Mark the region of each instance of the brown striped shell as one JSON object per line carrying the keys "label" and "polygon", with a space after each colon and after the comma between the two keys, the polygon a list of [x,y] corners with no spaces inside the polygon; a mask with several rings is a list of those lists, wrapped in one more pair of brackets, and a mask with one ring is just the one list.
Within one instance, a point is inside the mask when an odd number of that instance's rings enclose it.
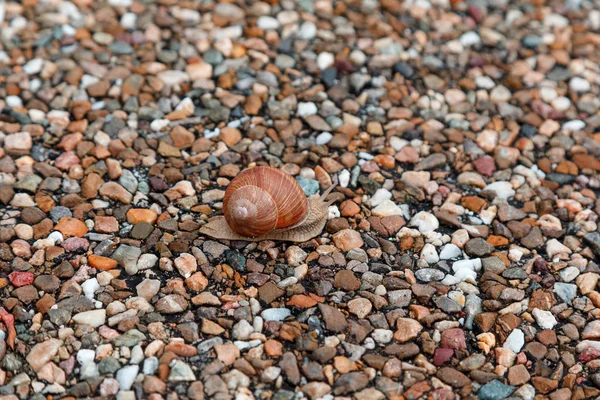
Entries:
{"label": "brown striped shell", "polygon": [[225,193],[223,201],[223,207],[225,219],[230,228],[239,235],[250,238],[256,238],[263,237],[272,231],[292,227],[298,225],[306,218],[309,208],[309,202],[300,186],[293,177],[280,170],[269,167],[256,167],[242,172],[231,182]]}

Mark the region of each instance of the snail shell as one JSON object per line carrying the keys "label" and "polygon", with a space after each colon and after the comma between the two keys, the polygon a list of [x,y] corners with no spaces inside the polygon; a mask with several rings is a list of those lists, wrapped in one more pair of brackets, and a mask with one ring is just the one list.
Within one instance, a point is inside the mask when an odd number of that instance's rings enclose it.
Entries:
{"label": "snail shell", "polygon": [[224,216],[212,219],[200,229],[200,233],[219,239],[255,241],[264,240],[279,240],[299,242],[307,241],[321,232],[327,220],[328,206],[333,202],[324,200],[333,187],[332,185],[320,199],[307,199],[303,190],[293,177],[280,170],[269,167],[256,167],[242,172],[231,182],[226,191],[223,201],[223,208]]}

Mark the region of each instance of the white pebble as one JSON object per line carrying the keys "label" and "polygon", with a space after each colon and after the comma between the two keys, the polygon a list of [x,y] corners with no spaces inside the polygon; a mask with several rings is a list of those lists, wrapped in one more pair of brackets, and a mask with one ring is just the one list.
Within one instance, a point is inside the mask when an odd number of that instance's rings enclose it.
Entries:
{"label": "white pebble", "polygon": [[486,76],[480,76],[475,79],[475,82],[478,88],[485,89],[489,89],[487,90],[494,88],[496,84],[495,83],[490,77]]}
{"label": "white pebble", "polygon": [[76,323],[82,325],[90,325],[97,328],[105,324],[106,320],[106,309],[98,309],[96,310],[86,311],[73,315],[72,320]]}
{"label": "white pebble", "polygon": [[356,65],[361,66],[365,64],[367,60],[366,56],[362,51],[358,50],[354,50],[349,54],[349,59]]}
{"label": "white pebble", "polygon": [[585,128],[586,124],[584,121],[580,120],[570,120],[572,121],[568,121],[562,125],[562,129],[566,131],[579,131]]}
{"label": "white pebble", "polygon": [[153,375],[157,370],[159,365],[159,361],[157,357],[150,357],[144,360],[143,369],[143,373],[146,375]]}
{"label": "white pebble", "polygon": [[290,315],[291,315],[291,311],[289,309],[283,308],[270,308],[265,310],[261,313],[261,317],[266,321],[282,321]]}
{"label": "white pebble", "polygon": [[334,64],[335,58],[333,54],[328,52],[323,52],[318,55],[317,62],[319,69],[323,70]]}
{"label": "white pebble", "polygon": [[550,311],[545,311],[537,308],[533,308],[532,314],[536,321],[539,326],[543,329],[553,329],[557,322],[556,318],[554,316]]}
{"label": "white pebble", "polygon": [[340,218],[341,214],[338,207],[334,205],[328,207],[328,219]]}
{"label": "white pebble", "polygon": [[452,266],[453,271],[457,272],[464,269],[468,269],[474,271],[475,271],[475,266],[472,259],[466,259],[464,260],[459,260],[454,262]]}
{"label": "white pebble", "polygon": [[498,181],[490,184],[485,187],[484,190],[489,191],[494,191],[499,199],[500,198],[506,199],[515,195],[515,191],[512,187],[511,182],[502,181]]}
{"label": "white pebble", "polygon": [[344,188],[348,187],[350,180],[350,172],[347,170],[343,170],[338,174],[339,185]]}
{"label": "white pebble", "polygon": [[311,21],[305,21],[300,27],[300,32],[299,30],[298,38],[302,40],[310,40],[314,38],[316,36],[317,32],[317,28],[315,23]]}
{"label": "white pebble", "polygon": [[577,92],[586,92],[590,91],[591,87],[590,83],[585,79],[580,77],[574,77],[570,80],[569,84],[569,88],[574,91]]}
{"label": "white pebble", "polygon": [[391,330],[378,328],[379,329],[375,329],[371,334],[371,337],[378,343],[386,344],[392,341],[393,336],[393,332]]}
{"label": "white pebble", "polygon": [[168,126],[170,121],[167,119],[158,119],[151,122],[150,126],[152,130],[157,132]]}
{"label": "white pebble", "polygon": [[10,95],[12,96],[8,96],[5,98],[6,104],[7,106],[11,108],[19,108],[23,107],[22,99],[18,96]]}
{"label": "white pebble", "polygon": [[304,117],[316,114],[318,110],[316,105],[312,102],[300,102],[298,105],[297,109],[297,113],[300,117]]}
{"label": "white pebble", "polygon": [[407,140],[400,138],[396,136],[392,136],[389,140],[390,145],[395,151],[399,151],[404,147],[410,143]]}
{"label": "white pebble", "polygon": [[412,218],[410,222],[410,226],[414,226],[418,228],[420,232],[425,234],[430,233],[436,230],[439,226],[439,222],[437,218],[431,213],[425,211],[421,211]]}
{"label": "white pebble", "polygon": [[94,350],[86,349],[82,349],[77,352],[77,357],[76,355],[77,360],[80,365],[84,365],[88,363],[93,362],[95,357],[95,352]]}
{"label": "white pebble", "polygon": [[100,286],[96,278],[92,278],[87,280],[81,284],[82,289],[84,294],[88,299],[93,300],[94,298],[94,294],[96,290],[100,289]]}
{"label": "white pebble", "polygon": [[550,239],[546,244],[546,251],[547,255],[551,258],[558,254],[564,253],[571,254],[572,250],[561,243],[556,239]]}
{"label": "white pebble", "polygon": [[140,345],[136,345],[132,350],[131,352],[131,356],[129,362],[131,364],[140,364],[144,359],[144,353]]}
{"label": "white pebble", "polygon": [[109,0],[108,3],[113,6],[120,7],[129,7],[132,5],[133,1],[134,0]]}
{"label": "white pebble", "polygon": [[277,29],[281,26],[280,25],[279,21],[275,18],[270,16],[262,16],[258,18],[257,24],[261,29],[268,30],[273,30]]}
{"label": "white pebble", "polygon": [[451,243],[447,243],[442,249],[440,253],[440,259],[445,260],[446,260],[459,257],[462,255],[462,251],[455,245]]}
{"label": "white pebble", "polygon": [[44,62],[44,60],[40,58],[35,58],[26,63],[23,67],[23,71],[27,74],[30,75],[34,75],[39,73],[42,69]]}
{"label": "white pebble", "polygon": [[388,199],[382,201],[379,205],[372,210],[372,214],[378,217],[382,218],[390,216],[398,215],[400,216],[404,215],[403,210],[396,204],[392,201]]}
{"label": "white pebble", "polygon": [[117,371],[116,378],[119,383],[121,390],[129,390],[133,384],[137,376],[139,369],[139,365],[130,365],[124,367]]}
{"label": "white pebble", "polygon": [[423,247],[420,257],[423,259],[430,265],[437,263],[439,261],[439,257],[437,253],[436,249],[432,244],[428,243],[426,243]]}
{"label": "white pebble", "polygon": [[372,207],[375,207],[382,203],[386,200],[390,200],[392,197],[392,195],[388,190],[384,189],[378,189],[375,193],[371,198],[370,202]]}
{"label": "white pebble", "polygon": [[136,19],[137,21],[137,16],[135,13],[129,12],[124,14],[121,18],[120,23],[123,28],[126,29],[130,30],[135,29]]}
{"label": "white pebble", "polygon": [[[454,277],[458,282],[467,281],[476,282],[477,276],[476,272],[472,270],[465,268],[458,270],[454,275]],[[449,275],[441,282],[445,284],[444,282]]]}
{"label": "white pebble", "polygon": [[515,353],[519,353],[525,342],[524,333],[519,329],[514,329],[507,338],[504,343],[503,347],[507,348],[511,350]]}
{"label": "white pebble", "polygon": [[481,43],[481,39],[478,34],[474,31],[470,31],[465,33],[461,36],[459,40],[462,45],[466,47],[468,47]]}
{"label": "white pebble", "polygon": [[331,133],[327,132],[323,132],[317,136],[316,140],[316,144],[319,145],[325,145],[330,142],[333,136]]}
{"label": "white pebble", "polygon": [[563,112],[569,109],[571,105],[571,102],[569,98],[562,96],[555,98],[551,103],[551,105],[556,111]]}

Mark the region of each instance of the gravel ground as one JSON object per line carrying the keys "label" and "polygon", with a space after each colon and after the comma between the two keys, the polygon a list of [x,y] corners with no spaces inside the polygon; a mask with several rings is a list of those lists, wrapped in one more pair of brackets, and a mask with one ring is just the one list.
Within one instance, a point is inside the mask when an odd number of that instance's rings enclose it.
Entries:
{"label": "gravel ground", "polygon": [[[0,4],[0,399],[106,398],[131,399],[455,399],[579,399],[600,397],[600,233],[598,229],[600,174],[600,2],[585,0],[548,1],[468,0],[305,0],[233,1],[119,0],[9,0]],[[200,226],[221,213],[225,187],[242,169],[267,164],[293,175],[308,197],[337,184],[325,231],[306,243],[216,241],[199,233]]]}

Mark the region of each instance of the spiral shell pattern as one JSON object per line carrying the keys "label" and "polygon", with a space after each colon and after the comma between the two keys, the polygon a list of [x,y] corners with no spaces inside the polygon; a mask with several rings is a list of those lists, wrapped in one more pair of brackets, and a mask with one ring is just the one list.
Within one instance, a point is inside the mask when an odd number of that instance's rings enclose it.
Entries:
{"label": "spiral shell pattern", "polygon": [[225,219],[232,230],[241,235],[252,238],[261,237],[274,230],[293,226],[298,224],[304,220],[308,212],[309,204],[303,190],[293,177],[280,170],[269,167],[256,167],[242,172],[231,182],[226,191],[223,202]]}

